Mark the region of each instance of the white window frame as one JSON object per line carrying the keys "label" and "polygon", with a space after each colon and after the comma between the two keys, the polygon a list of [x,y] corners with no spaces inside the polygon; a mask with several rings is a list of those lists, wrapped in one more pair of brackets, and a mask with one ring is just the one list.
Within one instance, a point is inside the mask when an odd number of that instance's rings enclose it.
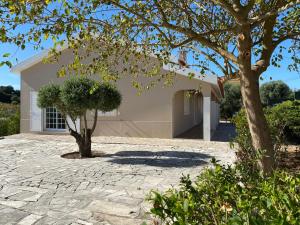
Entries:
{"label": "white window frame", "polygon": [[[43,109],[44,121],[44,131],[57,132],[66,132],[67,130],[67,125],[65,122],[65,128],[61,128],[61,129],[59,128],[47,128],[47,108],[56,108],[54,107],[48,107]],[[58,121],[57,112],[56,114],[56,127],[57,127],[57,119]]]}
{"label": "white window frame", "polygon": [[184,91],[184,115],[190,115],[191,111],[190,113],[191,109],[190,111],[191,105],[191,96],[189,95],[189,91]]}

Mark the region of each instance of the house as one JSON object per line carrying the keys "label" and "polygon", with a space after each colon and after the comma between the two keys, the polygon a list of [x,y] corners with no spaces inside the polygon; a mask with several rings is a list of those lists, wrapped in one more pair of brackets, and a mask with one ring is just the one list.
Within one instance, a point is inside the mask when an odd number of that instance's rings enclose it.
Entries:
{"label": "house", "polygon": [[[100,112],[98,116],[98,123],[94,135],[115,136],[145,137],[166,138],[174,138],[196,126],[201,126],[204,140],[210,140],[213,133],[219,122],[219,104],[222,97],[222,88],[218,80],[217,76],[205,76],[181,65],[175,65],[171,64],[163,65],[160,72],[167,73],[171,71],[175,73],[173,86],[165,87],[161,84],[157,84],[154,88],[144,92],[140,95],[136,95],[136,90],[132,86],[130,78],[126,75],[117,81],[117,87],[121,93],[123,100],[121,105],[118,109],[111,112],[105,113]],[[68,78],[58,78],[56,74],[62,64],[69,64],[71,52],[63,51],[58,63],[54,64],[43,62],[43,58],[47,56],[48,52],[43,52],[18,64],[12,68],[12,72],[21,75],[21,133],[33,132],[54,133],[68,132],[66,128],[65,121],[57,110],[52,107],[45,109],[40,109],[37,105],[37,93],[42,86],[50,83],[50,82],[59,84]],[[187,77],[192,71],[195,75],[193,79]],[[148,57],[150,61],[155,60],[153,55]],[[77,119],[77,126],[80,126],[81,120]],[[142,79],[148,79],[141,75]]]}

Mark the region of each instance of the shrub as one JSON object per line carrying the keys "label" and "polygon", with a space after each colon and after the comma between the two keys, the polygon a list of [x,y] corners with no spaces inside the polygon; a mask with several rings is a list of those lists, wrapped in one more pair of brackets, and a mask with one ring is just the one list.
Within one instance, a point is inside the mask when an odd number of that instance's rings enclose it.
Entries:
{"label": "shrub", "polygon": [[[244,108],[234,116],[232,120],[235,125],[237,135],[233,140],[238,146],[237,157],[240,162],[242,162],[246,169],[252,170],[257,168],[254,166],[258,164],[254,163],[261,158],[262,153],[256,151],[252,144],[251,136],[246,116]],[[276,117],[274,113],[272,108],[267,108],[264,110],[271,134],[271,137],[274,144],[275,156],[277,157],[277,153],[281,148],[284,143],[284,136],[283,129],[286,123],[282,122],[282,118]]]}
{"label": "shrub", "polygon": [[224,98],[222,99],[220,107],[221,117],[225,119],[232,118],[232,116],[240,110],[242,106],[242,100],[240,86],[239,84],[225,83],[224,88]]}
{"label": "shrub", "polygon": [[272,81],[262,85],[260,88],[260,95],[263,105],[268,106],[272,106],[274,105],[293,98],[293,93],[291,89],[290,89],[288,85],[281,81]]}
{"label": "shrub", "polygon": [[0,137],[2,136],[6,136],[8,133],[8,120],[5,118],[0,118]]}
{"label": "shrub", "polygon": [[[272,139],[274,144],[275,152],[278,152],[283,144],[285,144],[289,141],[295,141],[299,143],[300,135],[300,101],[287,101],[270,108],[265,108],[265,114],[271,133]],[[253,164],[253,160],[257,160],[260,156],[256,152],[252,145],[250,132],[249,129],[245,113],[246,112],[242,109],[233,119],[236,129],[237,135],[233,141],[237,143],[239,147],[237,155],[239,160],[244,161],[244,163],[249,165]]]}
{"label": "shrub", "polygon": [[283,132],[285,137],[288,141],[300,143],[300,102],[299,100],[297,101],[287,101],[277,105],[272,108],[272,114],[273,112],[275,118],[280,119],[283,124],[285,125],[284,128]]}
{"label": "shrub", "polygon": [[7,122],[8,126],[7,133],[9,135],[18,134],[20,131],[20,114],[18,111],[17,113],[13,115],[9,118]]}
{"label": "shrub", "polygon": [[249,175],[244,173],[239,167],[221,166],[215,163],[215,167],[211,169],[206,169],[193,183],[188,176],[182,177],[179,189],[171,189],[162,194],[152,191],[147,199],[152,203],[152,207],[150,211],[153,215],[161,220],[163,224],[186,225],[211,224],[292,224],[299,224],[300,218],[300,177],[295,175],[291,175],[285,172],[276,171],[271,177],[264,177],[257,173]]}
{"label": "shrub", "polygon": [[0,102],[0,136],[5,136],[14,134],[19,133],[20,127],[20,118],[19,107],[18,105],[8,104],[1,104]]}

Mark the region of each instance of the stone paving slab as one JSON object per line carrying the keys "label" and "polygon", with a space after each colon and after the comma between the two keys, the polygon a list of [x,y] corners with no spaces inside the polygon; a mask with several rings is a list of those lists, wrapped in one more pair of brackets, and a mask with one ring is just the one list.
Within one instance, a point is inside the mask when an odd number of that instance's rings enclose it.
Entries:
{"label": "stone paving slab", "polygon": [[234,151],[229,149],[228,143],[214,142],[207,142],[199,140],[180,140],[110,137],[93,137],[93,150],[105,152],[105,156],[97,158],[85,159],[64,159],[59,155],[77,150],[76,144],[72,137],[65,135],[49,135],[21,134],[0,139],[0,225],[16,224],[23,225],[42,225],[46,224],[65,225],[132,225],[145,223],[152,224],[148,214],[149,204],[143,200],[150,190],[157,190],[162,191],[177,185],[182,174],[190,174],[194,179],[204,167],[210,166],[210,159],[214,157],[224,163],[232,163],[234,159]]}

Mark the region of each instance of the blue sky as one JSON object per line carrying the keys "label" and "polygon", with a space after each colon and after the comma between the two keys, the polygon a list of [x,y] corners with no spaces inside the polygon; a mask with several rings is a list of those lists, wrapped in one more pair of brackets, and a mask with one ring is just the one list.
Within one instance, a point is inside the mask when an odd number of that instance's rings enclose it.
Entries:
{"label": "blue sky", "polygon": [[[272,80],[282,80],[288,84],[292,89],[300,89],[300,75],[296,72],[292,72],[288,71],[287,66],[290,62],[288,57],[284,57],[284,59],[281,64],[281,68],[269,67],[267,71],[263,75],[264,80],[262,82],[266,82],[271,80],[270,77],[272,77]],[[7,52],[11,53],[11,59],[15,65],[17,63],[16,58],[18,59],[18,63],[38,53],[38,51],[36,51],[32,48],[28,47],[23,50],[19,50],[14,47],[10,45],[5,45],[1,44],[0,47],[0,56]],[[11,85],[18,90],[20,87],[20,78],[18,75],[12,74],[7,66],[2,66],[4,67],[0,67],[0,85]],[[45,43],[44,46],[46,48],[51,46],[50,43]]]}

